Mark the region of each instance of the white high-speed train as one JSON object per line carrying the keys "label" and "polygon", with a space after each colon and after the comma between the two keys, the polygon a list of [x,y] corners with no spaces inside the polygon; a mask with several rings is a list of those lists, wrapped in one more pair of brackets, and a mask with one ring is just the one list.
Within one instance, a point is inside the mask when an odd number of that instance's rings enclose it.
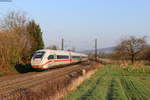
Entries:
{"label": "white high-speed train", "polygon": [[41,50],[36,51],[31,60],[31,62],[32,68],[37,69],[47,69],[61,65],[65,65],[79,62],[86,61],[88,60],[88,56],[84,54],[72,52],[68,51],[56,50],[43,49]]}

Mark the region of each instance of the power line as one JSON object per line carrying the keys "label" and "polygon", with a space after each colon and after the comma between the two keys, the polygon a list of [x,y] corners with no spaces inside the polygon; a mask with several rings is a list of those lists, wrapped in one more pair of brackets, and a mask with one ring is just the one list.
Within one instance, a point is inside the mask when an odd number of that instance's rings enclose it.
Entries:
{"label": "power line", "polygon": [[[75,48],[75,46],[71,45],[70,44],[71,43],[72,44],[74,42],[72,41],[64,40],[64,38],[61,38],[61,50],[64,50],[66,48]],[[95,50],[94,49],[95,52],[95,60],[97,60],[97,38],[94,40],[95,44],[94,46]],[[81,44],[86,44],[82,42],[81,42]],[[87,45],[87,42],[86,43]],[[68,43],[69,43],[69,44],[68,44]]]}

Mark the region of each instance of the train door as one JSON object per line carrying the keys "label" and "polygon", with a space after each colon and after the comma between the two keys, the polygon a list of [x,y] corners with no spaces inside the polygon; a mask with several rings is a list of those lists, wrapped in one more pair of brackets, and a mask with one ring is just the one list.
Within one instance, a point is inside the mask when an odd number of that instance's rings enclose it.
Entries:
{"label": "train door", "polygon": [[49,61],[48,67],[51,68],[49,67],[54,67],[55,65],[55,54],[50,54],[48,57],[48,63]]}

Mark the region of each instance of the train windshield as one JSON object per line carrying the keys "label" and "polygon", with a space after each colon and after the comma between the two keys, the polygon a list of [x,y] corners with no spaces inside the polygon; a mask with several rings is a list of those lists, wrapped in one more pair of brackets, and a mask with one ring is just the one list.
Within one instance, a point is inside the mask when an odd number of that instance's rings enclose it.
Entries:
{"label": "train windshield", "polygon": [[34,59],[37,58],[42,58],[44,56],[45,52],[43,51],[38,51],[40,52],[36,52],[33,57]]}

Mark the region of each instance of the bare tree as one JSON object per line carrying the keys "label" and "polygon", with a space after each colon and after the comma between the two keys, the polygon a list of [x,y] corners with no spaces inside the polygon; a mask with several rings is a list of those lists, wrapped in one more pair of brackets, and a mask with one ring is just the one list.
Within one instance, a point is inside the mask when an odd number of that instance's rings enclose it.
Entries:
{"label": "bare tree", "polygon": [[146,60],[150,61],[150,46],[148,45],[147,45],[144,50],[140,53],[139,58],[139,59]]}
{"label": "bare tree", "polygon": [[28,21],[28,18],[27,18],[25,13],[23,12],[15,11],[12,11],[8,12],[9,13],[5,16],[3,16],[5,17],[1,19],[1,21],[0,25],[1,29],[6,30],[8,30],[20,27],[25,27]]}
{"label": "bare tree", "polygon": [[14,65],[19,62],[21,61],[21,52],[19,46],[20,48],[20,43],[19,45],[17,38],[19,37],[15,34],[11,34],[3,32],[3,34],[1,31],[0,36],[0,65],[7,67],[5,66],[9,65],[7,66]]}
{"label": "bare tree", "polygon": [[0,41],[1,39],[0,43],[1,47],[0,48],[1,54],[0,54],[3,58],[1,60],[6,63],[15,65],[15,64],[20,62],[22,58],[30,52],[31,45],[30,44],[30,36],[27,30],[26,26],[28,22],[29,22],[27,17],[26,17],[24,13],[13,11],[11,12],[10,12],[5,16],[1,19],[0,26]]}
{"label": "bare tree", "polygon": [[117,55],[121,57],[119,58],[130,59],[132,63],[133,65],[135,60],[135,59],[138,54],[143,51],[146,45],[146,42],[145,37],[139,38],[137,38],[133,36],[129,37],[128,39],[124,40],[122,40],[120,44],[117,46],[115,50]]}

